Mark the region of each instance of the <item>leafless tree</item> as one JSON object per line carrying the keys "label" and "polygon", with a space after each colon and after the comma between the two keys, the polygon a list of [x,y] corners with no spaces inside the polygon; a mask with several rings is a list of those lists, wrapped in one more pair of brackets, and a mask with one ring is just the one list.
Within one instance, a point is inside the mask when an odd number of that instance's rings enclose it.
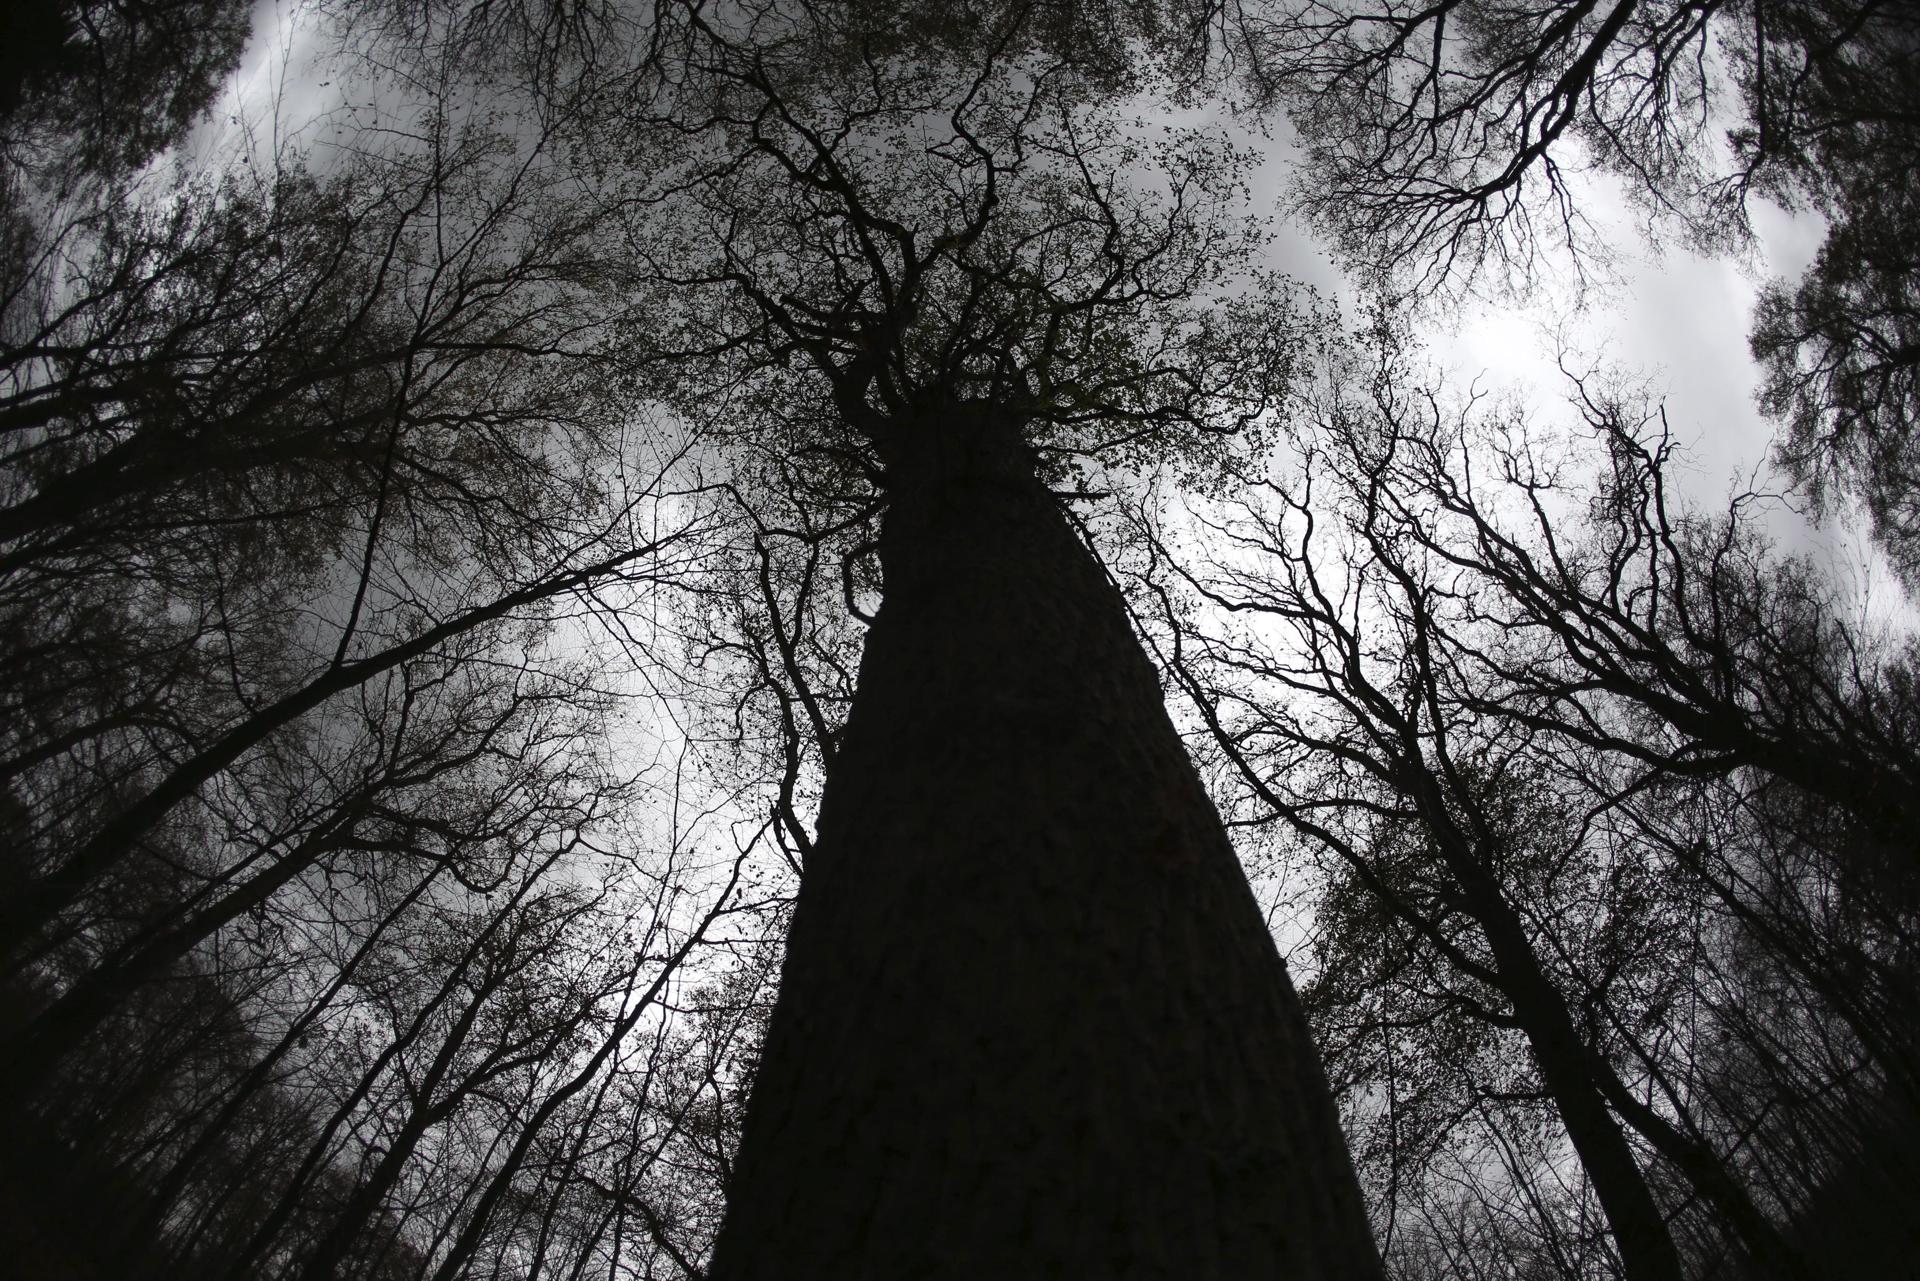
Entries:
{"label": "leafless tree", "polygon": [[1190,464],[1203,468],[1210,435],[1248,426],[1283,382],[1292,333],[1285,295],[1229,310],[1208,297],[1251,241],[1228,208],[1239,160],[1206,137],[1154,138],[1099,108],[1100,75],[1018,14],[950,15],[938,29],[902,24],[867,44],[851,15],[799,8],[690,17],[684,87],[635,106],[635,126],[690,136],[690,160],[663,168],[635,204],[673,205],[681,230],[654,243],[664,319],[659,354],[687,371],[685,404],[726,405],[733,452],[778,462],[765,473],[819,514],[781,538],[781,555],[801,570],[773,595],[841,572],[855,612],[872,616],[845,725],[794,679],[794,610],[729,652],[775,695],[776,715],[827,725],[821,798],[713,1275],[825,1277],[848,1269],[964,1276],[1047,1267],[1222,1275],[1277,1268],[1362,1276],[1375,1266],[1304,1027],[1223,834],[1160,708],[1160,692],[1111,590],[1049,495],[1075,458],[1151,458],[1186,438]]}
{"label": "leafless tree", "polygon": [[[597,637],[615,619],[631,640],[655,594],[700,590],[704,554],[737,519],[691,463],[699,426],[649,403],[630,339],[633,301],[608,202],[564,168],[551,104],[474,99],[452,81],[379,104],[370,122],[317,154],[281,150],[250,171],[135,170],[189,122],[238,46],[230,27],[206,23],[190,53],[116,50],[195,6],[102,5],[63,10],[88,76],[25,80],[7,118],[8,257],[0,415],[0,618],[4,618],[7,1172],[48,1226],[18,1228],[66,1268],[176,1275],[455,1275],[524,1224],[521,1200],[584,1198],[608,1135],[692,1112],[698,1091],[647,1069],[671,1043],[727,1054],[731,1024],[700,1041],[669,1015],[679,984],[725,979],[704,952],[718,924],[745,918],[766,824],[735,833],[686,769],[616,760],[615,741],[674,758],[676,734],[649,725]],[[622,1235],[657,1256],[671,1225],[641,1213],[656,1187],[645,1167],[627,1175],[622,1200],[551,1252],[627,1267]],[[173,83],[186,76],[179,117],[132,152],[88,151],[95,136],[135,145],[115,124]]]}
{"label": "leafless tree", "polygon": [[[1815,1184],[1868,1149],[1857,1137],[1877,1116],[1904,1115],[1911,1068],[1912,839],[1898,812],[1912,780],[1910,658],[1848,626],[1813,570],[1769,553],[1742,508],[1716,521],[1682,510],[1666,492],[1671,445],[1621,398],[1576,388],[1595,446],[1581,462],[1477,405],[1456,416],[1418,386],[1390,350],[1374,365],[1349,357],[1299,422],[1300,470],[1284,481],[1253,461],[1237,498],[1208,515],[1208,555],[1173,555],[1168,533],[1151,535],[1171,666],[1196,705],[1249,825],[1277,824],[1328,859],[1309,990],[1363,1135],[1360,1151],[1391,1223],[1403,1199],[1426,1220],[1414,1246],[1431,1248],[1435,1160],[1515,1136],[1549,1101],[1609,1222],[1626,1275],[1709,1269],[1731,1246],[1753,1266],[1792,1273]],[[1526,1235],[1561,1252],[1560,1272],[1578,1276],[1580,1190],[1538,1160],[1476,1198],[1495,1206],[1546,1177],[1549,1195],[1518,1206]],[[1180,594],[1247,623],[1223,631]],[[1516,1077],[1512,1041],[1524,1037],[1532,1069]]]}
{"label": "leafless tree", "polygon": [[1263,105],[1283,108],[1305,144],[1294,200],[1349,259],[1408,293],[1487,280],[1525,286],[1549,260],[1585,273],[1599,242],[1587,216],[1595,193],[1582,175],[1595,169],[1618,179],[1648,213],[1656,242],[1677,228],[1693,241],[1726,246],[1745,237],[1747,202],[1755,194],[1827,217],[1830,236],[1800,282],[1768,287],[1750,340],[1768,374],[1761,405],[1787,428],[1780,457],[1812,492],[1862,498],[1901,575],[1916,582],[1915,352],[1913,155],[1920,37],[1910,6],[1877,0],[1580,0],[1525,6],[1462,0],[1260,0],[1218,7],[1212,39]]}

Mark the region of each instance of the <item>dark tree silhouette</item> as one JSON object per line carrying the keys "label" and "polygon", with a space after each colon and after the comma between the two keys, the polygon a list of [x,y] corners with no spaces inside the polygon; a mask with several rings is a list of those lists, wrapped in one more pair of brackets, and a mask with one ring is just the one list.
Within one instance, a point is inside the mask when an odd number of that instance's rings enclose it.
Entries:
{"label": "dark tree silhouette", "polygon": [[1153,150],[1090,101],[1077,64],[1010,19],[928,40],[907,29],[876,50],[823,11],[763,16],[736,31],[700,17],[687,33],[695,76],[672,114],[646,121],[697,134],[698,160],[663,171],[658,189],[688,193],[686,229],[656,250],[666,306],[681,316],[675,357],[709,356],[690,373],[689,404],[733,398],[747,413],[744,447],[785,452],[811,493],[882,513],[869,549],[881,583],[851,706],[824,767],[823,795],[712,1277],[1015,1276],[1084,1272],[1177,1276],[1366,1276],[1378,1269],[1321,1073],[1284,971],[1209,800],[1174,732],[1120,602],[1048,488],[1066,476],[1057,460],[1184,448],[1202,468],[1209,435],[1246,426],[1274,401],[1296,333],[1282,294],[1232,315],[1206,305],[1243,240],[1218,200],[1237,181],[1233,156],[1178,134]]}
{"label": "dark tree silhouette", "polygon": [[4,201],[10,207],[21,195],[21,180],[65,195],[90,182],[127,176],[175,141],[203,114],[238,61],[250,29],[250,6],[243,0],[26,0],[8,7],[0,37],[0,147],[7,169]]}
{"label": "dark tree silhouette", "polygon": [[[1837,203],[1833,226],[1812,267],[1795,287],[1774,281],[1763,294],[1750,340],[1765,373],[1760,404],[1788,429],[1777,456],[1821,500],[1855,494],[1864,501],[1875,532],[1908,587],[1920,586],[1920,366],[1920,255],[1920,191],[1916,193],[1910,165],[1886,159],[1848,175],[1848,187]],[[1920,79],[1920,62],[1887,71],[1888,83],[1910,86]],[[1882,145],[1908,155],[1910,138]],[[1920,113],[1920,100],[1905,109],[1908,118]]]}
{"label": "dark tree silhouette", "polygon": [[[1272,482],[1248,475],[1246,491],[1279,497],[1276,514],[1235,530],[1237,544],[1258,548],[1267,559],[1244,581],[1214,590],[1185,575],[1205,603],[1227,613],[1271,617],[1296,633],[1298,658],[1285,667],[1264,667],[1256,652],[1231,647],[1220,658],[1225,671],[1243,664],[1272,683],[1314,693],[1329,702],[1332,716],[1302,721],[1255,706],[1230,724],[1220,719],[1222,702],[1245,706],[1249,699],[1186,679],[1225,757],[1264,805],[1337,853],[1395,922],[1438,951],[1455,973],[1453,1001],[1481,1022],[1518,1031],[1609,1221],[1626,1277],[1679,1278],[1682,1262],[1655,1195],[1607,1095],[1627,1090],[1612,1068],[1596,1063],[1563,984],[1534,943],[1524,913],[1542,910],[1519,894],[1545,890],[1538,880],[1521,882],[1541,816],[1514,813],[1491,792],[1525,785],[1479,772],[1490,765],[1473,721],[1454,711],[1444,652],[1459,623],[1436,610],[1431,596],[1453,594],[1405,554],[1401,511],[1389,482],[1397,433],[1376,445],[1349,437],[1309,459],[1308,469],[1330,468],[1336,490],[1352,486],[1361,497],[1339,515],[1357,542],[1344,566],[1313,537],[1311,514]],[[1376,671],[1370,661],[1377,639],[1349,603],[1376,593],[1402,658]],[[1275,789],[1269,757],[1294,753],[1326,762],[1300,796]]]}
{"label": "dark tree silhouette", "polygon": [[1911,158],[1920,140],[1920,18],[1905,4],[1756,4],[1752,19],[1760,52],[1742,64],[1755,119],[1735,140],[1743,152],[1773,162],[1763,173],[1768,191],[1828,215],[1829,233],[1815,262],[1796,285],[1776,281],[1764,293],[1751,340],[1767,375],[1761,403],[1789,429],[1779,453],[1790,470],[1820,494],[1833,489],[1863,498],[1878,535],[1910,587],[1920,586],[1920,381],[1920,298],[1915,243],[1920,240],[1920,193],[1915,190]]}
{"label": "dark tree silhouette", "polygon": [[[5,984],[0,1010],[5,1248],[51,1276],[447,1275],[516,1266],[532,1242],[551,1266],[584,1274],[614,1259],[696,1259],[710,1234],[716,1181],[690,1175],[728,1135],[708,1096],[733,1086],[740,1019],[688,1030],[666,1014],[689,981],[724,992],[735,966],[707,952],[720,926],[770,897],[756,868],[766,828],[729,832],[691,776],[695,745],[656,742],[590,639],[596,627],[672,582],[693,588],[734,518],[681,468],[696,430],[640,402],[620,255],[608,251],[609,207],[558,168],[558,108],[499,87],[478,109],[454,80],[383,81],[370,127],[333,134],[323,156],[261,152],[212,171],[148,164],[190,124],[238,53],[248,6],[129,4],[64,6],[66,61],[25,78],[3,121],[7,238],[0,332],[0,767]],[[642,667],[678,641],[622,616],[626,654]],[[671,1045],[709,1066],[660,1071]],[[611,760],[613,738],[657,759]]]}
{"label": "dark tree silhouette", "polygon": [[1902,69],[1911,57],[1911,19],[1902,6],[1871,0],[1746,0],[1735,3],[1634,0],[1612,5],[1579,0],[1520,7],[1455,0],[1416,4],[1390,0],[1247,0],[1220,8],[1222,50],[1259,101],[1286,109],[1310,151],[1296,195],[1356,262],[1432,282],[1491,269],[1528,270],[1544,247],[1592,248],[1574,179],[1588,165],[1612,172],[1654,213],[1713,241],[1740,229],[1745,198],[1754,191],[1831,210],[1867,193],[1853,186],[1868,168],[1889,178],[1910,120]]}
{"label": "dark tree silhouette", "polygon": [[[320,155],[256,154],[253,174],[145,168],[211,98],[245,24],[150,25],[211,6],[75,5],[41,11],[41,42],[81,69],[9,81],[0,573],[5,662],[5,1178],[26,1191],[7,1239],[57,1244],[55,1271],[236,1277],[701,1274],[723,1182],[735,1202],[719,1273],[1119,1268],[1174,1276],[1378,1271],[1327,1090],[1286,975],[1113,590],[1053,491],[1085,469],[1158,461],[1204,477],[1220,436],[1256,426],[1284,386],[1301,323],[1278,281],[1225,302],[1260,235],[1231,211],[1244,160],[1215,139],[1126,121],[1102,103],[1143,85],[1127,22],[1084,22],[1067,6],[983,14],[588,5],[355,5],[324,32],[353,88]],[[624,652],[665,711],[631,774],[607,759],[621,705],[605,653]],[[723,922],[783,920],[787,876],[805,868],[780,1004],[759,1054],[771,949],[758,926],[725,940]],[[166,107],[155,134],[111,127],[146,96]],[[731,1159],[749,1077],[752,1139]]]}
{"label": "dark tree silhouette", "polygon": [[[1179,555],[1148,525],[1171,657],[1255,823],[1277,820],[1330,857],[1312,992],[1343,1085],[1389,1092],[1361,1149],[1393,1223],[1401,1177],[1416,1185],[1450,1144],[1474,1143],[1486,1108],[1500,1145],[1549,1099],[1611,1225],[1627,1275],[1723,1267],[1730,1250],[1752,1273],[1817,1274],[1866,1240],[1891,1241],[1897,1216],[1856,1208],[1851,1232],[1834,1232],[1824,1187],[1848,1167],[1900,1169],[1876,1131],[1911,1114],[1914,844],[1903,804],[1914,792],[1912,652],[1850,628],[1812,568],[1771,554],[1740,500],[1719,520],[1688,512],[1668,496],[1671,444],[1629,400],[1576,385],[1593,449],[1547,452],[1524,425],[1470,407],[1456,418],[1390,355],[1374,368],[1344,357],[1324,394],[1299,420],[1299,480],[1275,481],[1265,458],[1250,465],[1238,499],[1217,504],[1212,557]],[[1577,1275],[1577,1209],[1511,1166],[1506,1188],[1480,1180],[1488,1219],[1520,1215],[1562,1274]],[[1535,1070],[1517,1080],[1500,1038],[1525,1037]],[[1211,615],[1178,607],[1171,583],[1211,607]],[[1437,1240],[1429,1222],[1410,1245]]]}
{"label": "dark tree silhouette", "polygon": [[1761,404],[1787,428],[1780,459],[1815,492],[1861,498],[1902,577],[1920,583],[1920,508],[1916,508],[1916,207],[1911,157],[1920,147],[1920,30],[1911,5],[1885,0],[1579,0],[1524,6],[1466,0],[1244,0],[1220,6],[1223,47],[1260,101],[1284,108],[1307,147],[1294,192],[1297,203],[1353,261],[1411,290],[1490,278],[1525,282],[1550,249],[1583,271],[1597,243],[1583,207],[1580,172],[1595,167],[1617,177],[1648,212],[1656,240],[1677,227],[1693,240],[1722,246],[1745,237],[1747,201],[1754,193],[1828,218],[1828,241],[1801,282],[1768,287],[1750,340],[1767,373]]}

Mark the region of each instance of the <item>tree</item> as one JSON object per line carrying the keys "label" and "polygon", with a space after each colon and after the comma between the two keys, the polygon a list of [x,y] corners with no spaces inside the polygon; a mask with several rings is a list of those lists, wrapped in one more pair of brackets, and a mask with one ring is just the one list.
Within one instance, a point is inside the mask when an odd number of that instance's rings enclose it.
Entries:
{"label": "tree", "polygon": [[1864,500],[1886,549],[1911,585],[1916,561],[1914,243],[1916,203],[1909,160],[1915,149],[1916,24],[1910,6],[1878,0],[1632,0],[1516,6],[1461,0],[1406,4],[1398,0],[1262,0],[1222,7],[1224,45],[1260,102],[1285,108],[1307,148],[1294,199],[1350,260],[1411,290],[1490,277],[1526,281],[1555,249],[1580,272],[1594,245],[1580,174],[1594,168],[1616,177],[1660,229],[1677,225],[1695,240],[1727,246],[1746,236],[1746,202],[1756,194],[1827,217],[1830,233],[1818,259],[1795,287],[1777,281],[1766,291],[1750,340],[1768,375],[1760,403],[1787,428],[1780,459],[1817,494],[1838,491]]}
{"label": "tree", "polygon": [[1,203],[12,221],[27,187],[65,195],[94,182],[125,178],[176,141],[208,108],[225,76],[236,66],[249,32],[249,6],[239,0],[31,0],[8,10],[5,53],[0,55],[0,146],[7,170]]}
{"label": "tree", "polygon": [[[1315,1012],[1344,1082],[1388,1093],[1385,1117],[1360,1095],[1362,1130],[1385,1126],[1386,1218],[1443,1149],[1483,1143],[1485,1109],[1504,1151],[1525,1111],[1550,1098],[1612,1227],[1627,1275],[1653,1269],[1632,1204],[1651,1208],[1671,1266],[1720,1267],[1730,1245],[1755,1271],[1812,1272],[1834,1256],[1797,1258],[1818,1186],[1851,1159],[1886,1166],[1872,1135],[1883,1118],[1905,1116],[1913,1061],[1906,970],[1913,931],[1911,836],[1898,817],[1912,771],[1910,649],[1873,641],[1845,623],[1812,568],[1771,555],[1738,502],[1717,521],[1683,510],[1668,495],[1671,444],[1626,398],[1575,385],[1594,447],[1548,452],[1525,423],[1418,390],[1386,340],[1372,371],[1336,355],[1326,391],[1298,421],[1299,480],[1277,481],[1258,458],[1238,494],[1208,508],[1211,557],[1173,556],[1166,536],[1150,538],[1172,659],[1254,824],[1279,820],[1330,859],[1316,940]],[[1520,1212],[1572,1276],[1579,1206],[1519,1169]],[[1536,1071],[1516,1080],[1508,1058],[1476,1047],[1514,1033],[1526,1037]],[[1247,624],[1227,631],[1174,604],[1174,585]],[[1470,1174],[1495,1214],[1514,1192]]]}
{"label": "tree", "polygon": [[[1442,616],[1435,602],[1459,595],[1457,585],[1434,580],[1404,550],[1398,494],[1387,483],[1397,442],[1397,423],[1376,443],[1335,407],[1326,416],[1338,455],[1308,454],[1353,501],[1336,517],[1354,538],[1346,581],[1324,582],[1325,552],[1305,504],[1280,494],[1278,513],[1235,529],[1233,541],[1268,558],[1233,585],[1211,590],[1189,575],[1184,580],[1220,611],[1266,617],[1296,632],[1290,658],[1262,659],[1260,648],[1230,643],[1217,659],[1228,671],[1243,666],[1267,683],[1312,693],[1327,703],[1326,713],[1303,718],[1265,709],[1257,699],[1187,680],[1221,750],[1266,808],[1331,848],[1385,907],[1387,916],[1445,958],[1455,987],[1436,1014],[1452,1003],[1485,1025],[1513,1029],[1523,1035],[1538,1079],[1533,1088],[1550,1098],[1606,1214],[1628,1278],[1679,1278],[1682,1264],[1663,1212],[1605,1092],[1625,1089],[1617,1078],[1597,1082],[1590,1048],[1557,976],[1535,944],[1524,913],[1544,912],[1514,883],[1551,884],[1553,856],[1529,848],[1544,816],[1527,812],[1526,787],[1472,721],[1453,714],[1444,651],[1460,641],[1464,616]],[[1397,663],[1372,662],[1376,641],[1359,610],[1377,603],[1392,632]],[[1269,782],[1274,754],[1300,760],[1312,781],[1284,794]],[[1249,473],[1243,492],[1276,494],[1278,486]],[[1246,709],[1230,725],[1219,718],[1223,702]],[[1363,932],[1349,946],[1367,948]]]}
{"label": "tree", "polygon": [[[687,1230],[651,1212],[663,1190],[694,1199],[642,1160],[608,1183],[603,1154],[621,1134],[676,1154],[701,1084],[653,1070],[670,1041],[725,1060],[736,1025],[695,1038],[668,1016],[677,985],[729,975],[706,951],[718,928],[754,909],[764,822],[745,825],[692,781],[694,748],[650,724],[594,633],[618,614],[623,637],[672,646],[643,621],[654,590],[712,590],[697,571],[733,520],[684,465],[698,426],[652,411],[621,331],[632,300],[592,185],[557,167],[556,115],[503,89],[480,104],[454,79],[385,87],[371,119],[308,153],[256,151],[225,166],[152,165],[211,97],[244,36],[244,9],[204,5],[72,6],[81,71],[27,84],[7,118],[0,402],[0,797],[4,839],[4,1176],[25,1205],[6,1232],[50,1247],[48,1271],[126,1275],[409,1275],[513,1266],[526,1241],[580,1271],[595,1257],[671,1253]],[[180,46],[140,43],[181,13],[221,19],[163,28]],[[595,1211],[542,1228],[549,1206],[585,1203]],[[178,101],[158,134],[144,112]]]}
{"label": "tree", "polygon": [[[834,737],[782,975],[711,1276],[1029,1275],[1062,1270],[1192,1276],[1369,1275],[1377,1266],[1303,1019],[1225,836],[1161,705],[1159,688],[1111,588],[1049,493],[1049,456],[1113,457],[1173,437],[1243,427],[1271,403],[1291,339],[1285,307],[1242,308],[1246,346],[1224,342],[1225,316],[1203,305],[1238,237],[1212,200],[1234,177],[1226,157],[1182,138],[1153,153],[1084,102],[1072,56],[1040,49],[1016,16],[953,20],[937,40],[902,24],[868,44],[827,11],[744,15],[745,32],[690,18],[692,78],[678,114],[653,119],[694,136],[712,158],[663,172],[656,191],[689,193],[687,230],[657,247],[664,306],[682,316],[675,358],[704,357],[687,395],[741,404],[749,448],[783,453],[810,496],[883,517],[871,547],[883,585],[845,725]],[[1149,159],[1160,168],[1158,198],[1116,176]]]}
{"label": "tree", "polygon": [[[1787,428],[1777,455],[1819,500],[1850,494],[1863,500],[1876,534],[1906,585],[1920,585],[1920,441],[1920,298],[1915,295],[1920,266],[1911,248],[1920,238],[1910,167],[1882,162],[1852,175],[1825,244],[1797,287],[1774,281],[1762,294],[1750,342],[1764,373],[1760,405]],[[1886,83],[1911,86],[1920,67],[1888,68]]]}
{"label": "tree", "polygon": [[1794,288],[1775,281],[1763,295],[1750,340],[1766,375],[1760,403],[1788,429],[1779,454],[1791,472],[1820,495],[1836,489],[1863,500],[1880,539],[1909,587],[1920,586],[1920,474],[1916,466],[1915,412],[1920,411],[1920,301],[1915,298],[1920,269],[1911,248],[1920,232],[1920,194],[1915,193],[1909,160],[1915,145],[1914,121],[1920,106],[1920,26],[1907,6],[1876,4],[1755,6],[1756,54],[1742,65],[1755,107],[1753,125],[1735,136],[1743,152],[1778,158],[1765,189],[1828,215],[1829,234],[1815,261]]}
{"label": "tree", "polygon": [[[336,34],[376,68],[372,127],[315,164],[282,152],[249,177],[72,161],[85,141],[36,82],[20,91],[47,165],[7,174],[62,199],[19,198],[7,290],[0,607],[7,615],[8,1134],[70,1189],[110,1185],[127,1227],[103,1267],[196,1275],[403,1275],[700,1268],[716,1170],[734,1194],[719,1272],[831,1271],[896,1186],[858,1266],[884,1274],[928,1257],[961,1274],[1112,1263],[1185,1276],[1275,1270],[1365,1276],[1377,1268],[1322,1078],[1284,972],[1114,594],[1051,492],[1073,469],[1165,454],[1203,474],[1215,435],[1255,424],[1284,382],[1296,324],[1287,299],[1221,301],[1256,234],[1224,209],[1242,160],[1202,135],[1152,136],[1096,100],[1142,84],[1124,39],[1070,13],[849,13],[458,4],[371,7]],[[772,837],[806,884],[764,1055],[742,1061],[754,1017],[713,1014],[690,1032],[667,1011],[679,983],[722,994],[757,990],[767,950],[725,960],[713,931],[751,907],[778,921],[780,882],[754,866]],[[577,648],[595,626],[641,661],[635,678],[712,701],[661,734],[662,766],[625,779],[605,758],[615,700]],[[738,788],[696,786],[680,765],[734,748]],[[921,1232],[970,1165],[982,1181],[940,1239]],[[742,1160],[727,1157],[748,1070],[756,1081]],[[857,696],[846,697],[860,617],[872,617]],[[857,1001],[874,969],[894,978],[873,1018]],[[809,1175],[853,1125],[834,1184]],[[687,1074],[666,1057],[691,1041],[709,1067]],[[700,742],[731,704],[734,742]],[[919,1137],[904,1178],[887,1145]],[[821,836],[805,830],[820,762]]]}

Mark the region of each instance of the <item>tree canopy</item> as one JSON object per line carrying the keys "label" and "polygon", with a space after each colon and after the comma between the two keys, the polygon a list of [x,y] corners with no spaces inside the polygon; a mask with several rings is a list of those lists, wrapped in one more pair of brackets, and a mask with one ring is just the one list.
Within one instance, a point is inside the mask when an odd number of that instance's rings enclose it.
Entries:
{"label": "tree canopy", "polygon": [[[0,1147],[0,1246],[45,1275],[464,1278],[1090,1274],[1705,1278],[1822,1275],[1919,1257],[1896,1194],[1914,1181],[1920,687],[1911,630],[1867,620],[1826,565],[1760,532],[1782,500],[1836,515],[1857,501],[1908,587],[1915,581],[1912,13],[1878,0],[913,5],[471,0],[306,6],[276,52],[253,6],[203,0],[48,0],[15,7],[0,45]],[[1416,325],[1605,258],[1604,186],[1628,192],[1654,241],[1741,252],[1759,200],[1824,217],[1827,241],[1803,278],[1766,286],[1750,334],[1787,500],[1750,486],[1717,506],[1688,495],[1675,425],[1622,375],[1581,373],[1559,407],[1513,405],[1424,366]],[[1270,266],[1283,212],[1303,215],[1377,303],[1359,328]],[[1269,205],[1253,123],[1298,140],[1290,192]]]}

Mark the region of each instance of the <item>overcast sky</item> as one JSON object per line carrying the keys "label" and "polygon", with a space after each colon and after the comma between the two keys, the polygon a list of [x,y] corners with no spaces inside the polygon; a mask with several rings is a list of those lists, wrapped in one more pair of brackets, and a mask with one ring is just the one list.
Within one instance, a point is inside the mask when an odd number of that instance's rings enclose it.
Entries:
{"label": "overcast sky", "polygon": [[[1776,426],[1759,412],[1755,400],[1760,374],[1746,343],[1760,289],[1769,277],[1797,281],[1813,259],[1825,235],[1825,221],[1816,215],[1793,214],[1756,198],[1750,209],[1756,239],[1744,254],[1703,254],[1677,242],[1655,247],[1614,178],[1589,176],[1579,205],[1597,232],[1595,260],[1609,277],[1575,295],[1567,265],[1549,266],[1538,286],[1519,299],[1469,298],[1423,317],[1415,332],[1451,386],[1518,398],[1539,422],[1577,422],[1566,404],[1569,387],[1556,362],[1564,345],[1569,368],[1607,371],[1641,383],[1666,406],[1670,428],[1684,445],[1680,481],[1685,496],[1706,508],[1721,508],[1730,494],[1751,489],[1780,492],[1785,481],[1766,465]],[[1783,502],[1764,510],[1764,527],[1782,550],[1810,555],[1858,600],[1862,615],[1901,629],[1920,625],[1920,610],[1907,599],[1860,518],[1832,512],[1819,522]],[[1355,295],[1321,243],[1296,225],[1275,249],[1281,268],[1341,301],[1351,315]],[[1276,208],[1282,202],[1293,151],[1278,136],[1266,144],[1270,158],[1256,180],[1256,196]]]}

